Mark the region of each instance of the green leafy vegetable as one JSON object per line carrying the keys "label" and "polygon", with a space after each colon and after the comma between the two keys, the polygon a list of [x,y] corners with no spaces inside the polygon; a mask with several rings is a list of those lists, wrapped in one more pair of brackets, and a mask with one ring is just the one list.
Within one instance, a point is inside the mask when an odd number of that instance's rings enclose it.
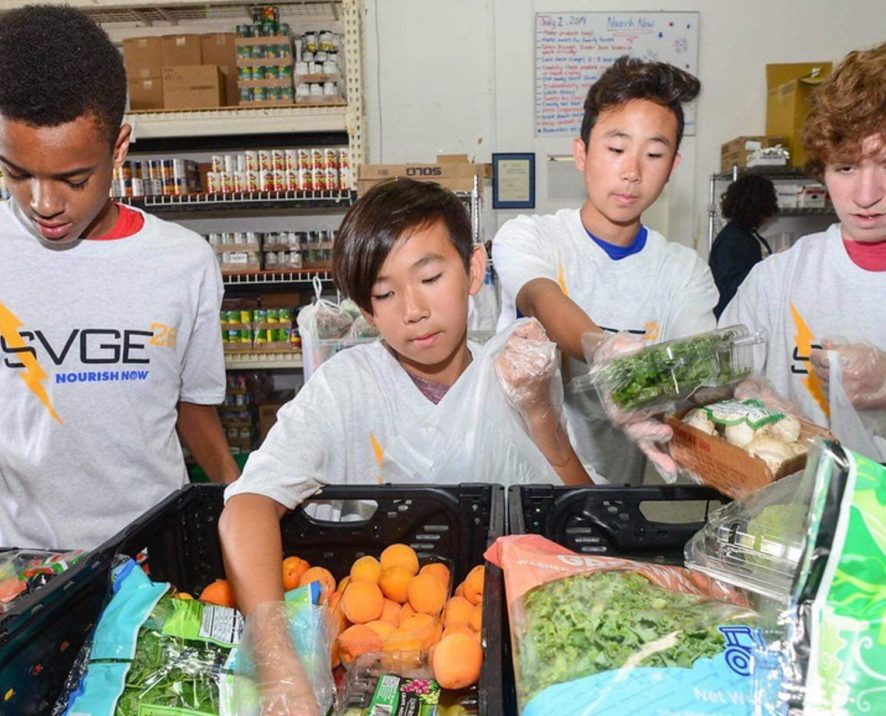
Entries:
{"label": "green leafy vegetable", "polygon": [[168,708],[182,709],[182,713],[205,714],[218,714],[220,710],[218,681],[223,673],[223,666],[230,650],[211,643],[174,637],[160,633],[160,629],[175,609],[172,597],[166,596],[160,600],[139,632],[135,656],[126,678],[124,690],[117,704],[116,716],[133,716],[139,713],[139,704]]}
{"label": "green leafy vegetable", "polygon": [[607,392],[615,405],[624,410],[635,410],[656,405],[663,401],[684,400],[700,387],[718,387],[726,385],[749,374],[751,369],[736,365],[733,356],[733,344],[738,335],[735,330],[707,334],[650,346],[634,354],[614,358],[597,372],[593,382]]}
{"label": "green leafy vegetable", "polygon": [[712,657],[723,651],[725,640],[716,627],[738,620],[746,624],[753,613],[738,606],[661,588],[636,572],[610,571],[570,577],[541,585],[524,596],[525,621],[522,631],[515,631],[519,671],[518,688],[523,704],[547,686],[626,666],[665,667],[690,667],[700,657]]}

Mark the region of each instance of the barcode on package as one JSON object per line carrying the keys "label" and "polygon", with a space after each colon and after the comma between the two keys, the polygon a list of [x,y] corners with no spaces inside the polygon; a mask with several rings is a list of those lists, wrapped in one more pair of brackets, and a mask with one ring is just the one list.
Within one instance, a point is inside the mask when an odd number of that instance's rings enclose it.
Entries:
{"label": "barcode on package", "polygon": [[239,643],[244,621],[242,615],[236,610],[228,607],[214,606],[208,605],[204,607],[199,634],[199,637],[222,645],[235,645]]}

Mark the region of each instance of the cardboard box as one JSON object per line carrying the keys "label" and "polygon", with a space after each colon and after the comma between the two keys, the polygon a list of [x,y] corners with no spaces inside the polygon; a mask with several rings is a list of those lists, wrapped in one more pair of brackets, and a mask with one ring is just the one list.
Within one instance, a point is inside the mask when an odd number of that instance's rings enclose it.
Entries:
{"label": "cardboard box", "polygon": [[808,108],[808,101],[811,93],[830,73],[832,65],[828,62],[811,63],[767,64],[767,98],[766,135],[785,137],[790,154],[790,165],[798,167],[802,167],[806,160],[806,152],[801,143],[800,136]]}
{"label": "cardboard box", "polygon": [[363,164],[358,169],[358,180],[357,184],[358,194],[362,194],[380,182],[401,177],[411,178],[420,181],[433,181],[453,191],[472,191],[474,176],[480,177],[480,184],[482,188],[482,180],[491,176],[491,165],[467,162],[467,155],[439,155],[437,163],[429,164],[410,163],[406,164]]}
{"label": "cardboard box", "polygon": [[176,66],[199,65],[203,63],[201,49],[201,36],[197,34],[178,34],[161,36],[161,58],[163,67]]}
{"label": "cardboard box", "polygon": [[235,40],[237,36],[233,33],[212,33],[201,35],[201,64],[218,66],[224,78],[225,94],[224,105],[229,106],[236,106],[239,100],[238,77],[236,46]]}
{"label": "cardboard box", "polygon": [[186,65],[186,66],[163,67],[163,88],[164,108],[169,109],[195,109],[219,107],[223,106],[224,92],[223,79],[217,65]]}
{"label": "cardboard box", "polygon": [[129,79],[127,82],[130,105],[130,109],[134,111],[143,110],[161,109],[164,107],[163,88],[163,79],[159,78],[137,79]]}
{"label": "cardboard box", "polygon": [[745,143],[748,141],[755,141],[760,142],[761,146],[765,148],[785,143],[784,138],[776,136],[739,136],[721,145],[721,163],[720,168],[722,172],[727,172],[732,170],[733,166],[742,167],[746,167],[750,150],[745,149]]}
{"label": "cardboard box", "polygon": [[[673,428],[673,437],[670,446],[671,455],[679,466],[689,469],[707,485],[734,499],[743,497],[783,477],[803,469],[806,461],[806,455],[797,455],[785,461],[774,475],[763,459],[750,455],[743,449],[718,436],[713,436],[681,421],[683,413],[667,417],[667,423]],[[812,440],[818,437],[834,440],[833,435],[823,428],[801,420],[800,440]]]}
{"label": "cardboard box", "polygon": [[142,37],[140,38],[128,38],[123,40],[123,56],[126,75],[129,80],[161,78],[163,65],[161,55],[162,42],[160,37]]}

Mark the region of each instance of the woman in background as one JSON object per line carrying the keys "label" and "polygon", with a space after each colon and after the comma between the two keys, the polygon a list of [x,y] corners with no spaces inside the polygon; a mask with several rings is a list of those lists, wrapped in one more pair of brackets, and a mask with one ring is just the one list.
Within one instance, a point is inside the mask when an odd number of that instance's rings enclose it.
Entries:
{"label": "woman in background", "polygon": [[763,223],[777,213],[777,203],[775,190],[771,181],[763,176],[747,174],[740,177],[730,185],[721,200],[722,215],[729,221],[718,234],[711,248],[709,263],[720,297],[713,313],[718,318],[754,265],[772,253],[769,244],[756,231]]}

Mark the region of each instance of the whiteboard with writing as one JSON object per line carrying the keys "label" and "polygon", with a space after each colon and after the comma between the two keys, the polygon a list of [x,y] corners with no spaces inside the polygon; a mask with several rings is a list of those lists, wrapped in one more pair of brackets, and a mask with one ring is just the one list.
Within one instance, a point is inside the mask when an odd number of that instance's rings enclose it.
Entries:
{"label": "whiteboard with writing", "polygon": [[[583,113],[583,103],[589,87],[619,57],[626,54],[653,61],[664,61],[697,75],[698,35],[699,14],[695,12],[656,12],[634,13],[598,12],[570,12],[566,13],[537,13],[535,32],[535,123],[537,136],[579,135]],[[685,134],[694,134],[695,110],[693,103],[685,109]]]}

